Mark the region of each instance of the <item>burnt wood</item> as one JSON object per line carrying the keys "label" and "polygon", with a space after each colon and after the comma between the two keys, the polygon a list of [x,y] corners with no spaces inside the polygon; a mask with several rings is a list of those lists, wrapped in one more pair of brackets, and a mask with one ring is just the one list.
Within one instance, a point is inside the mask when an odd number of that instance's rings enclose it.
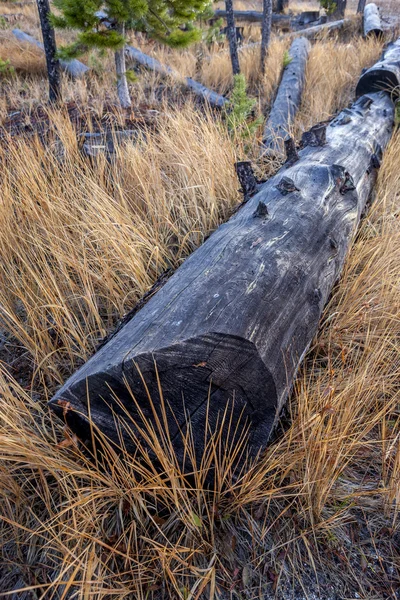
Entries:
{"label": "burnt wood", "polygon": [[284,141],[288,134],[294,118],[300,106],[305,80],[308,55],[311,48],[311,45],[308,39],[301,37],[293,41],[289,50],[289,56],[291,61],[284,69],[282,77],[275,100],[265,126],[264,131],[261,150],[261,154],[268,154],[272,153],[279,156],[284,155]]}
{"label": "burnt wood", "polygon": [[381,60],[363,73],[360,78],[356,90],[356,95],[358,97],[370,91],[375,91],[384,90],[389,92],[396,96],[400,96],[400,39],[388,45],[382,56]]}
{"label": "burnt wood", "polygon": [[61,71],[60,62],[57,56],[57,49],[54,29],[51,24],[49,19],[50,15],[50,7],[49,0],[37,0],[37,4],[41,27],[43,41],[43,45],[45,53],[47,70],[49,85],[49,99],[51,103],[56,103],[62,101],[61,78]]}
{"label": "burnt wood", "polygon": [[372,3],[365,6],[363,14],[363,25],[364,37],[368,37],[372,36],[379,37],[383,35],[383,29],[379,12],[377,5]]}
{"label": "burnt wood", "polygon": [[[165,284],[129,322],[66,382],[49,404],[76,432],[81,439],[91,439],[88,417],[117,445],[123,440],[128,452],[136,449],[128,432],[136,434],[144,419],[155,426],[157,418],[166,427],[179,461],[184,464],[183,436],[189,418],[198,458],[203,451],[207,420],[212,429],[228,405],[235,426],[240,418],[250,426],[248,450],[253,457],[267,443],[292,386],[296,372],[316,332],[324,306],[341,271],[354,234],[374,184],[381,154],[391,138],[394,120],[394,105],[389,94],[382,92],[364,96],[326,127],[326,142],[321,146],[308,145],[299,151],[299,158],[292,166],[285,165],[275,177],[260,186],[259,191],[227,222],[222,225],[179,268]],[[158,380],[165,400],[165,422],[163,415]],[[117,428],[116,417],[126,421],[126,430]]]}

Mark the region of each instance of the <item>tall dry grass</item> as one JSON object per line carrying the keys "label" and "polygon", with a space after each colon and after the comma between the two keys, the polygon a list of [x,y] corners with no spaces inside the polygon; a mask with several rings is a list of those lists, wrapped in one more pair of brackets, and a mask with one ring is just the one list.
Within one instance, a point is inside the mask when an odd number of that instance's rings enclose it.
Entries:
{"label": "tall dry grass", "polygon": [[138,441],[138,456],[117,456],[111,447],[103,454],[90,457],[75,437],[51,418],[43,404],[35,400],[4,371],[0,378],[0,411],[1,503],[3,571],[2,589],[23,588],[41,598],[77,597],[194,598],[225,598],[227,594],[255,598],[260,592],[287,598],[313,591],[328,599],[333,590],[342,597],[394,598],[399,585],[398,522],[400,470],[399,354],[400,310],[398,301],[400,238],[398,225],[400,177],[400,136],[396,134],[387,152],[379,178],[377,197],[353,247],[343,275],[326,310],[321,329],[301,371],[291,403],[291,424],[257,464],[233,476],[230,460],[240,448],[225,448],[217,432],[210,436],[204,464],[217,466],[215,492],[205,490],[201,467],[195,474],[194,482],[188,482],[180,472],[168,439],[156,431],[144,432],[163,466],[163,472],[157,471]]}

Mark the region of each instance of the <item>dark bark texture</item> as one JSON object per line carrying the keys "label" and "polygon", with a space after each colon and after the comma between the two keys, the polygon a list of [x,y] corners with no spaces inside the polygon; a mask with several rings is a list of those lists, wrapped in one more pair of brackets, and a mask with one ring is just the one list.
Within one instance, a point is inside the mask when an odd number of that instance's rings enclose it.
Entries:
{"label": "dark bark texture", "polygon": [[300,37],[293,41],[289,50],[289,55],[291,62],[285,67],[275,100],[265,126],[262,146],[261,150],[262,154],[271,152],[275,154],[280,155],[284,153],[284,141],[290,130],[291,124],[299,108],[305,81],[306,69],[309,52],[311,48],[311,45],[307,38]]}
{"label": "dark bark texture", "polygon": [[188,77],[183,77],[176,71],[170,67],[161,63],[156,59],[145,54],[132,46],[126,46],[125,50],[127,58],[148,69],[156,72],[164,76],[172,77],[187,87],[196,95],[201,97],[211,105],[220,108],[224,107],[228,101],[226,98],[215,92],[207,88],[203,85]]}
{"label": "dark bark texture", "polygon": [[383,35],[383,30],[379,10],[376,4],[372,3],[365,6],[363,17],[363,25],[364,37],[374,36],[379,37]]}
{"label": "dark bark texture", "polygon": [[263,14],[262,27],[261,40],[260,61],[260,65],[261,75],[265,75],[265,69],[266,59],[270,41],[271,34],[272,14],[272,0],[263,0]]}
{"label": "dark bark texture", "polygon": [[347,5],[347,0],[336,0],[336,8],[332,15],[333,20],[344,19]]}
{"label": "dark bark texture", "polygon": [[[193,253],[144,307],[81,368],[70,378],[51,401],[52,408],[66,420],[82,439],[90,439],[89,411],[93,422],[117,445],[121,435],[129,452],[136,448],[128,433],[143,425],[143,419],[154,424],[157,417],[163,423],[159,383],[165,400],[165,418],[178,461],[184,463],[183,436],[189,417],[198,457],[202,454],[207,421],[212,430],[228,405],[235,426],[240,418],[250,424],[249,451],[252,456],[266,444],[293,383],[294,376],[317,330],[322,311],[339,276],[351,241],[375,181],[380,157],[391,136],[394,119],[394,106],[390,96],[384,92],[362,97],[327,126],[325,145],[319,146],[312,134],[293,165],[284,167],[258,190],[229,221],[219,227],[198,250]],[[116,417],[127,420],[127,414],[133,419],[126,424],[127,431],[117,429]]]}
{"label": "dark bark texture", "polygon": [[373,91],[385,90],[398,97],[400,94],[400,38],[394,42],[389,44],[383,54],[381,60],[363,73],[359,80],[356,90],[357,97],[362,95],[372,90]]}
{"label": "dark bark texture", "polygon": [[230,54],[232,66],[232,70],[234,75],[240,74],[240,68],[238,52],[238,47],[236,35],[235,19],[234,17],[233,4],[232,0],[226,0],[225,3],[226,9],[227,31],[227,38],[228,38]]}
{"label": "dark bark texture", "polygon": [[49,0],[37,0],[37,4],[40,20],[47,70],[49,85],[49,98],[50,102],[59,102],[62,98],[60,61],[57,57],[57,49],[54,29],[49,21],[50,9]]}
{"label": "dark bark texture", "polygon": [[357,12],[358,14],[362,14],[364,11],[365,6],[366,2],[366,0],[359,0],[357,8]]}
{"label": "dark bark texture", "polygon": [[276,12],[282,12],[288,8],[289,8],[289,0],[273,0],[273,11]]}
{"label": "dark bark texture", "polygon": [[[72,59],[74,60],[68,61],[60,60],[60,64],[62,69],[72,77],[73,79],[78,78],[85,76],[90,69],[85,65],[77,59]],[[17,39],[22,42],[31,44],[36,46],[42,50],[44,50],[44,45],[40,42],[28,34],[18,29],[13,29],[12,32]]]}

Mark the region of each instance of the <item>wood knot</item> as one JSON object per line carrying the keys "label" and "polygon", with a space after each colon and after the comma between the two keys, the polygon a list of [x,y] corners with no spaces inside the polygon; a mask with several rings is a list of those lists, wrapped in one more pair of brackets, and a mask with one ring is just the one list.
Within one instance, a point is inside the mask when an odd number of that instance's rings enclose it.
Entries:
{"label": "wood knot", "polygon": [[292,192],[299,191],[301,191],[296,186],[293,180],[287,176],[283,176],[280,181],[275,187],[280,191],[282,195],[286,195]]}
{"label": "wood knot", "polygon": [[321,123],[314,126],[308,131],[303,133],[301,140],[302,147],[308,146],[317,147],[326,145],[326,135],[327,123]]}
{"label": "wood knot", "polygon": [[268,209],[265,203],[261,201],[260,200],[256,209],[253,214],[253,217],[259,218],[263,218],[269,215],[268,210]]}

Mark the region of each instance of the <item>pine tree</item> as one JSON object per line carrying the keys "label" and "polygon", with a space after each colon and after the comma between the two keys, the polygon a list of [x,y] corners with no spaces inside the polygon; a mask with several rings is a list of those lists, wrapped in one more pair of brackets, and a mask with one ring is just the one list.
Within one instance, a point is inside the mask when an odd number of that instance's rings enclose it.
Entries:
{"label": "pine tree", "polygon": [[114,51],[117,76],[117,88],[120,104],[127,109],[131,103],[126,72],[124,48],[126,43],[125,33],[126,29],[144,32],[154,39],[173,47],[184,47],[193,42],[201,39],[201,32],[193,27],[193,23],[199,15],[205,11],[210,4],[210,0],[54,0],[53,4],[61,12],[60,16],[52,14],[52,22],[56,27],[76,29],[78,33],[75,43],[60,49],[59,53],[62,58],[69,59],[75,58],[93,48],[110,49]]}

